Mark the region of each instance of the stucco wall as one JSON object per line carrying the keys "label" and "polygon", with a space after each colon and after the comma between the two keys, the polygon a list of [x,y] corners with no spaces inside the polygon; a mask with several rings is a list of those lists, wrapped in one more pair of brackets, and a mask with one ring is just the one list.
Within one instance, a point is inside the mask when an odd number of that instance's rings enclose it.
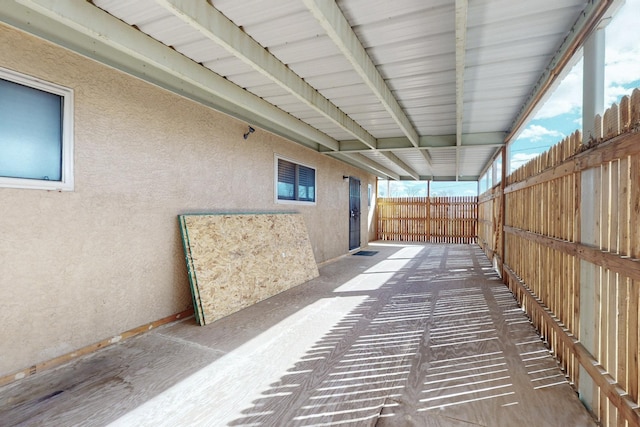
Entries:
{"label": "stucco wall", "polygon": [[[58,192],[0,188],[0,376],[71,351],[135,327],[187,309],[191,302],[177,219],[179,213],[238,211],[297,211],[304,214],[317,263],[348,252],[348,184],[341,179],[344,174],[362,179],[362,245],[368,240],[367,184],[375,185],[375,177],[340,162],[259,129],[246,141],[242,137],[248,125],[239,121],[16,30],[0,25],[0,66],[72,88],[75,92],[75,192]],[[282,205],[274,203],[274,153],[317,168],[317,206]]]}

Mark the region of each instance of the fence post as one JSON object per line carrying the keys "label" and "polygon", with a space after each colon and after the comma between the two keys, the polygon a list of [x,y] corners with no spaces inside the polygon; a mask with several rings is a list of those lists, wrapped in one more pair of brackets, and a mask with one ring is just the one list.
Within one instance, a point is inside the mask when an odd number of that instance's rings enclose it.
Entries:
{"label": "fence post", "polygon": [[506,217],[506,199],[504,189],[505,191],[508,163],[506,145],[501,149],[502,163],[500,190],[500,215],[498,227],[499,227],[499,237],[500,247],[496,248],[500,253],[500,265],[498,271],[506,282],[504,269],[504,265],[506,262],[506,252],[504,228]]}

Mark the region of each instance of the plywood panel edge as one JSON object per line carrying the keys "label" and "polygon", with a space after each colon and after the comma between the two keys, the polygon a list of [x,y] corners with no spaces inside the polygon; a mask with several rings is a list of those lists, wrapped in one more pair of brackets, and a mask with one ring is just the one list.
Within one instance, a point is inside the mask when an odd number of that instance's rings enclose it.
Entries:
{"label": "plywood panel edge", "polygon": [[200,308],[201,306],[200,298],[197,286],[197,279],[195,275],[195,270],[192,262],[191,249],[189,243],[188,232],[185,221],[184,215],[179,215],[180,230],[183,246],[189,281],[192,295],[192,299],[195,319],[199,325],[203,325],[204,323],[203,315]]}
{"label": "plywood panel edge", "polygon": [[183,234],[187,262],[193,272],[192,276],[195,310],[202,313],[202,325],[212,322],[314,278],[320,274],[312,249],[304,216],[294,212],[253,212],[249,213],[229,212],[207,214],[191,214],[181,215],[181,223],[184,229]]}

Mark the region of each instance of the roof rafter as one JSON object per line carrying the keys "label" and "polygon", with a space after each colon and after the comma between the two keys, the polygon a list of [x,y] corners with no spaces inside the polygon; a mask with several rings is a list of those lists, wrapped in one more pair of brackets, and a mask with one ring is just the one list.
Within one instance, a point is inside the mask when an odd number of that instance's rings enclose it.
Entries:
{"label": "roof rafter", "polygon": [[305,4],[349,62],[385,108],[412,144],[417,148],[419,143],[419,137],[417,132],[393,95],[346,19],[335,2],[318,0],[304,0]]}
{"label": "roof rafter", "polygon": [[[485,132],[479,133],[463,134],[460,147],[479,146],[495,147],[496,146],[503,146],[506,132]],[[437,135],[421,136],[419,139],[419,147],[422,152],[424,148],[434,149],[452,147],[457,147],[456,134],[449,135]],[[400,137],[394,138],[379,138],[377,141],[377,151],[402,150],[414,150],[415,148],[406,138]],[[345,141],[340,141],[339,151],[347,152],[360,151],[369,151],[368,147],[356,140],[349,140]]]}
{"label": "roof rafter", "polygon": [[207,2],[187,0],[156,0],[156,2],[218,44],[260,73],[273,81],[310,107],[314,109],[372,149],[376,149],[376,139],[363,128],[296,74],[278,59]]}
{"label": "roof rafter", "polygon": [[431,171],[433,167],[433,161],[430,155],[427,150],[419,150],[421,154],[427,163],[430,169]]}
{"label": "roof rafter", "polygon": [[331,152],[327,154],[329,154],[333,157],[337,157],[348,163],[352,164],[356,164],[364,166],[369,169],[375,171],[377,176],[384,178],[390,178],[396,180],[401,180],[400,175],[372,160],[362,154],[357,153]]}
{"label": "roof rafter", "polygon": [[380,151],[379,153],[405,171],[410,176],[415,180],[419,180],[419,174],[415,172],[412,168],[390,151]]}
{"label": "roof rafter", "polygon": [[[61,39],[61,30],[55,34],[41,33],[43,37],[52,37],[55,41],[127,72],[131,73],[131,65],[110,58],[106,61],[95,45],[97,41],[123,54],[134,58],[144,64],[147,70],[138,72],[141,77],[148,79],[153,75],[152,81],[178,93],[191,95],[180,82],[185,82],[210,96],[215,106],[243,120],[251,121],[249,117],[255,117],[254,122],[276,133],[296,141],[306,141],[309,147],[312,141],[330,150],[337,150],[340,144],[334,139],[198,64],[88,2],[71,0],[17,0],[19,4],[9,3],[3,7],[2,14],[8,14],[14,23],[27,28],[32,28],[32,22],[40,22],[40,14],[52,20],[55,24],[72,29],[88,37],[87,42],[83,38],[66,35]],[[193,97],[201,103],[202,97]]]}
{"label": "roof rafter", "polygon": [[456,160],[456,180],[460,173],[460,157],[459,148],[462,144],[463,110],[464,112],[464,78],[467,36],[467,22],[468,0],[455,0],[455,38],[456,66]]}

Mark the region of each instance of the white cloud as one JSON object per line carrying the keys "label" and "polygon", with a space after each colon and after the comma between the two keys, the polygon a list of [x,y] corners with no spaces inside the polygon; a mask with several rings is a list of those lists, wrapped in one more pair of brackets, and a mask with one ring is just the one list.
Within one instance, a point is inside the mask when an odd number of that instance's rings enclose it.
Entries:
{"label": "white cloud", "polygon": [[618,101],[619,97],[626,95],[630,95],[631,91],[624,87],[616,84],[612,84],[606,88],[605,93],[605,108],[607,108],[614,103]]}
{"label": "white cloud", "polygon": [[607,86],[627,84],[640,79],[640,62],[638,59],[640,56],[640,35],[638,35],[638,45],[632,50],[622,51],[617,47],[612,47],[608,49],[606,66],[605,79]]}
{"label": "white cloud", "polygon": [[576,113],[581,109],[582,101],[582,66],[583,60],[579,61],[568,74],[541,108],[535,116],[536,119],[542,119],[555,117],[567,113]]}
{"label": "white cloud", "polygon": [[539,141],[548,137],[553,137],[559,139],[566,137],[563,133],[555,130],[551,130],[546,128],[542,126],[533,124],[529,126],[520,134],[519,138],[524,139],[529,139],[533,142]]}
{"label": "white cloud", "polygon": [[[615,102],[620,95],[630,94],[630,90],[623,86],[640,79],[640,26],[637,21],[640,14],[640,0],[626,0],[625,4],[620,8],[606,29],[605,44],[606,48],[605,59],[605,108]],[[582,99],[582,61],[581,59],[560,84],[555,91],[536,115],[535,119],[543,119],[556,117],[562,114],[571,113],[578,114],[581,109]]]}
{"label": "white cloud", "polygon": [[607,107],[623,95],[630,94],[630,91],[623,86],[640,79],[640,27],[637,20],[640,15],[640,0],[627,0],[608,25],[606,30],[605,107]]}

